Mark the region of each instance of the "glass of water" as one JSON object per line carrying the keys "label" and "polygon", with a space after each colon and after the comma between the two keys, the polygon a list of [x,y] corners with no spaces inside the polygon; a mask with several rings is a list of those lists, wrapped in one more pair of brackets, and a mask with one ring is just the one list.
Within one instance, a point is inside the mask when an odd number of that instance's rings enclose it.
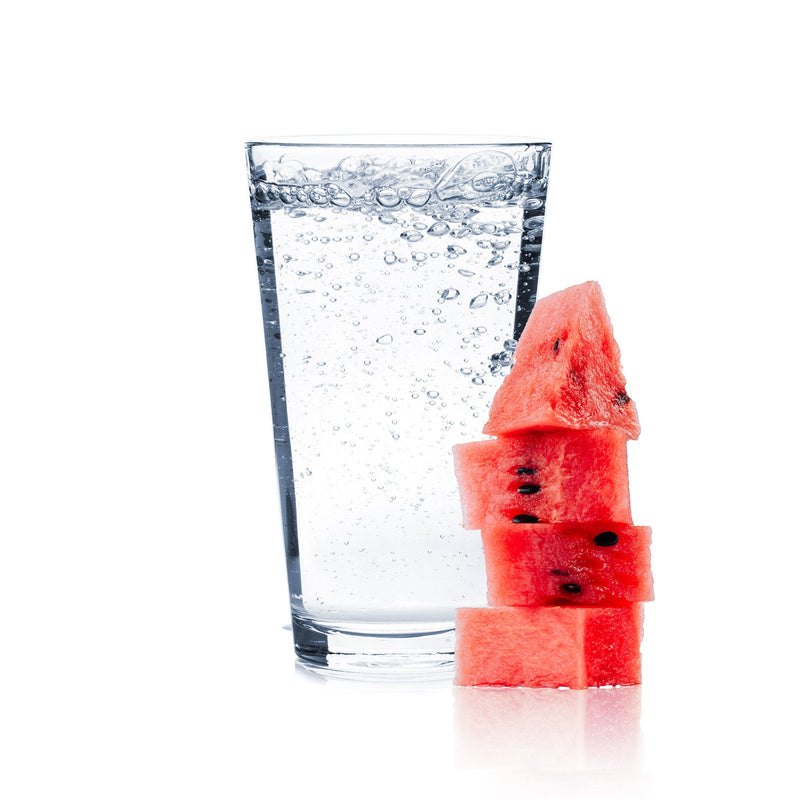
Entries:
{"label": "glass of water", "polygon": [[455,607],[485,605],[485,576],[479,532],[464,531],[451,451],[455,443],[480,439],[493,395],[509,368],[516,341],[535,302],[551,145],[534,141],[336,140],[324,138],[246,144],[255,240],[263,313],[276,455],[295,648],[301,665],[328,672],[369,676],[424,676],[452,670]]}

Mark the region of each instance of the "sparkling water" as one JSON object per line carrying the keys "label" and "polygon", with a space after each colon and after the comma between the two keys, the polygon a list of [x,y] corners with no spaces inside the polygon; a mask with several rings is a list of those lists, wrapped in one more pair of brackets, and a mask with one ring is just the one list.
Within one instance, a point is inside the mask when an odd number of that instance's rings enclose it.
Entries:
{"label": "sparkling water", "polygon": [[269,145],[250,145],[251,192],[264,317],[291,600],[295,621],[322,630],[412,632],[451,627],[455,606],[485,604],[485,575],[479,533],[464,530],[451,452],[455,443],[479,439],[495,392],[509,368],[515,344],[534,302],[543,222],[549,148],[543,145],[406,149],[275,148]]}

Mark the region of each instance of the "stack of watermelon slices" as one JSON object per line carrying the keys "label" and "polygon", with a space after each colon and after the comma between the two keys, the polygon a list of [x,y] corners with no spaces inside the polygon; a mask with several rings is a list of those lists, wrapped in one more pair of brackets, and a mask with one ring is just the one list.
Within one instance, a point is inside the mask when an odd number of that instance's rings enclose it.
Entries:
{"label": "stack of watermelon slices", "polygon": [[627,440],[637,438],[640,430],[635,404],[626,393],[618,349],[599,284],[588,282],[539,299],[519,340],[513,367],[496,394],[484,432],[497,438],[455,445],[454,457],[466,528],[481,531],[486,563],[489,607],[458,609],[456,616],[456,684],[585,688],[590,686],[638,684],[641,680],[640,644],[643,626],[642,602],[654,598],[650,561],[650,528],[632,525],[627,468]]}

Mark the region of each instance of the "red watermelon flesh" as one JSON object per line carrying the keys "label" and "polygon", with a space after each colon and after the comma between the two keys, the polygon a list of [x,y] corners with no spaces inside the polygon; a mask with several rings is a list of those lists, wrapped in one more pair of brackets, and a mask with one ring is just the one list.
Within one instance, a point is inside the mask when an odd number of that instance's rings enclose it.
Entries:
{"label": "red watermelon flesh", "polygon": [[640,643],[642,634],[643,612],[640,604],[617,607],[586,607],[570,606],[463,608],[456,611],[456,685],[469,686],[481,685],[583,688],[608,685],[630,685],[641,683]]}
{"label": "red watermelon flesh", "polygon": [[489,435],[509,435],[535,430],[570,428],[574,429],[617,428],[634,440],[639,436],[640,428],[635,405],[626,392],[619,351],[599,284],[592,281],[571,287],[538,300],[516,347],[513,368],[496,393],[487,423],[482,431]]}
{"label": "red watermelon flesh", "polygon": [[489,604],[499,606],[568,605],[601,606],[614,606],[653,600],[653,584],[650,565],[651,528],[612,522],[527,524],[510,524],[486,527],[481,530],[486,564]]}
{"label": "red watermelon flesh", "polygon": [[490,525],[509,523],[612,520],[631,523],[625,434],[619,430],[607,430],[541,432],[459,444],[453,448],[455,467],[462,503],[464,528],[478,530]]}

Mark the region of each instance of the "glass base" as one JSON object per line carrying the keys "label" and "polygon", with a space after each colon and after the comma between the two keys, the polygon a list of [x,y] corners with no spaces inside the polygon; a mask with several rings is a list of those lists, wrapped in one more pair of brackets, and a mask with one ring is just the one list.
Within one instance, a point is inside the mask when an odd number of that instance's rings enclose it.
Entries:
{"label": "glass base", "polygon": [[454,625],[452,619],[435,622],[348,622],[337,623],[293,615],[293,632],[298,665],[311,672],[328,677],[340,677],[361,680],[426,680],[452,677],[454,666]]}

